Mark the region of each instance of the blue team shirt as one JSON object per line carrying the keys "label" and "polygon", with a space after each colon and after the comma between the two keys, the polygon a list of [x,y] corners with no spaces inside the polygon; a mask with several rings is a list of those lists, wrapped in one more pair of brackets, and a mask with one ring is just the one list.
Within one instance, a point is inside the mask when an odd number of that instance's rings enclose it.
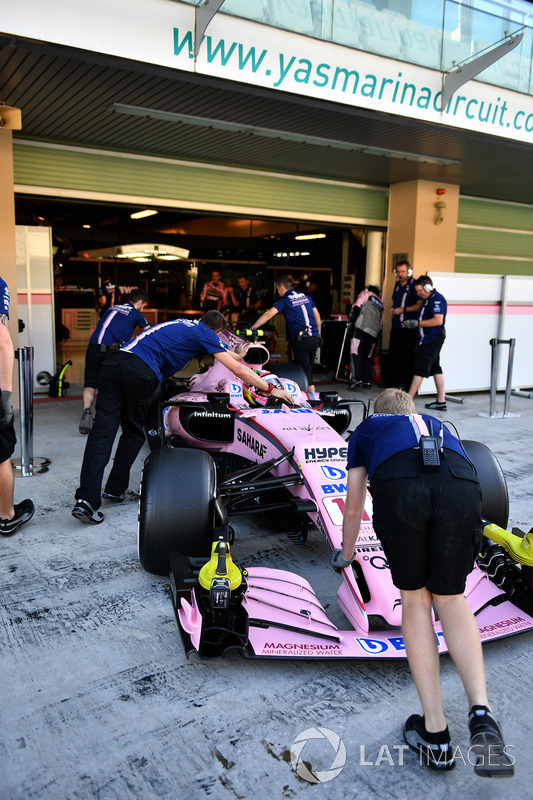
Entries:
{"label": "blue team shirt", "polygon": [[5,281],[0,277],[0,314],[5,314],[9,319],[9,310],[10,296],[9,289]]}
{"label": "blue team shirt", "polygon": [[132,303],[129,302],[111,307],[105,311],[90,338],[89,344],[99,344],[110,345],[117,342],[123,343],[128,341],[137,325],[143,329],[148,327],[148,322],[139,310],[135,308]]}
{"label": "blue team shirt", "polygon": [[[392,296],[392,304],[393,308],[408,307],[417,303],[420,299],[415,291],[414,280],[411,276],[404,285],[397,281],[394,288]],[[413,312],[405,312],[401,315],[393,315],[391,325],[395,328],[401,328],[404,320],[417,318],[417,311]]]}
{"label": "blue team shirt", "polygon": [[313,310],[315,305],[311,297],[304,293],[298,292],[292,289],[274,303],[274,307],[279,312],[284,314],[287,326],[288,334],[288,340],[296,339],[300,331],[306,331],[309,336],[318,336],[318,327],[315,319]]}
{"label": "blue team shirt", "polygon": [[430,319],[437,314],[444,314],[443,325],[429,328],[423,327],[418,327],[418,336],[420,344],[424,344],[432,342],[438,339],[442,334],[446,318],[447,308],[447,303],[443,295],[433,290],[429,297],[423,301],[418,311],[418,320],[425,320]]}
{"label": "blue team shirt", "polygon": [[[367,470],[370,481],[377,468],[389,458],[404,450],[418,447],[420,435],[428,435],[430,431],[428,425],[428,420],[432,422],[434,437],[439,435],[441,421],[426,414],[400,415],[372,414],[355,429],[349,440],[347,469],[364,466]],[[443,444],[444,448],[453,450],[467,460],[464,452],[458,439],[449,432],[447,428],[443,427]]]}
{"label": "blue team shirt", "polygon": [[150,367],[160,380],[168,378],[176,372],[184,368],[191,359],[205,353],[212,354],[226,350],[215,333],[202,322],[198,320],[194,321],[183,319],[179,319],[158,324],[141,333],[133,340],[122,348],[123,351],[131,352],[137,355]]}

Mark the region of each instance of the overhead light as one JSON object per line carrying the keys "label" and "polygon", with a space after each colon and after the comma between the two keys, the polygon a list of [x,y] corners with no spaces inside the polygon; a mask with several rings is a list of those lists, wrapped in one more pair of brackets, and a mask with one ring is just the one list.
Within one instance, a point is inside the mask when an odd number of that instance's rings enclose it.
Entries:
{"label": "overhead light", "polygon": [[84,224],[83,223],[82,228],[86,229],[90,229],[93,227],[89,224]]}
{"label": "overhead light", "polygon": [[222,120],[177,113],[168,111],[119,103],[112,103],[108,110],[128,115],[186,124],[193,126],[220,130],[224,131],[287,141],[302,144],[314,145],[355,152],[355,153],[382,156],[421,163],[443,166],[447,166],[461,164],[460,160],[443,157],[370,146],[365,144],[301,134],[287,131],[254,126]]}
{"label": "overhead light", "polygon": [[322,233],[318,233],[314,234],[307,234],[294,236],[296,240],[302,240],[319,239],[326,238],[326,234]]}
{"label": "overhead light", "polygon": [[114,258],[137,260],[150,260],[154,259],[171,260],[187,259],[189,255],[189,250],[184,248],[160,244],[143,243],[139,244],[123,245],[88,251],[91,258]]}
{"label": "overhead light", "polygon": [[130,214],[130,219],[140,219],[146,217],[152,216],[158,214],[158,211],[153,209],[146,209]]}

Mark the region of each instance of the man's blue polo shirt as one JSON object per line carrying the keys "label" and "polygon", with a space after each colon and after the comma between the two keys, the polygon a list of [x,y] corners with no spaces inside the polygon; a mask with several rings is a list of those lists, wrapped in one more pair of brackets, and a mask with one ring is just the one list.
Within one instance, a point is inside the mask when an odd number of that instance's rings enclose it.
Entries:
{"label": "man's blue polo shirt", "polygon": [[426,344],[439,339],[442,334],[446,318],[447,308],[447,303],[443,295],[433,290],[428,298],[422,302],[418,312],[418,320],[424,320],[431,319],[437,314],[443,314],[443,325],[434,327],[418,327],[418,335],[420,344]]}
{"label": "man's blue polo shirt", "polygon": [[304,293],[298,292],[293,289],[287,292],[274,303],[274,307],[279,312],[284,314],[287,326],[288,336],[289,341],[297,338],[300,331],[304,331],[310,336],[318,336],[318,329],[313,311],[315,305],[311,297]]}
{"label": "man's blue polo shirt", "polygon": [[95,330],[91,336],[89,342],[91,344],[99,344],[110,345],[117,342],[123,343],[128,341],[137,325],[142,329],[148,327],[148,322],[141,312],[131,303],[127,303],[113,306],[106,310],[102,316]]}
{"label": "man's blue polo shirt", "polygon": [[[419,447],[420,435],[426,435],[430,433],[428,421],[432,420],[433,436],[439,436],[441,421],[428,415],[423,414],[401,415],[373,414],[360,424],[354,431],[349,440],[347,469],[365,465],[370,481],[379,466],[388,459],[401,451]],[[466,455],[459,441],[447,428],[443,426],[443,447],[453,450],[466,459]]]}
{"label": "man's blue polo shirt", "polygon": [[141,333],[133,340],[122,348],[122,351],[130,352],[136,354],[150,367],[160,380],[166,379],[185,367],[190,360],[205,353],[213,354],[226,351],[224,347],[215,333],[202,322],[198,320],[194,321],[183,319],[179,319],[158,324]]}

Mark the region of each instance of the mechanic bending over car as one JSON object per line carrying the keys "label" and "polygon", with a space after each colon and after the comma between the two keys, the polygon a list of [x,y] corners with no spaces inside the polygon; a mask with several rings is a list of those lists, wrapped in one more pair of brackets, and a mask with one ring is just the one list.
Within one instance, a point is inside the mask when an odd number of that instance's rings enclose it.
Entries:
{"label": "mechanic bending over car", "polygon": [[[265,393],[292,404],[291,395],[283,389],[277,388],[263,379],[241,361],[247,346],[239,347],[237,352],[226,351],[216,333],[226,328],[226,320],[220,312],[211,309],[199,320],[179,319],[158,324],[142,332],[117,352],[107,358],[101,367],[96,405],[96,417],[87,439],[80,477],[80,485],[75,494],[77,500],[71,514],[84,523],[97,524],[103,522],[104,516],[99,510],[102,497],[112,502],[124,501],[129,481],[130,469],[145,440],[143,424],[159,383],[185,367],[191,359],[206,354],[211,354],[235,375]],[[123,428],[103,495],[101,489],[104,471],[110,458],[113,444],[119,425]]]}
{"label": "mechanic bending over car", "polygon": [[285,317],[287,328],[287,335],[293,354],[293,361],[301,366],[307,375],[310,392],[315,392],[313,381],[313,366],[318,347],[322,345],[321,332],[321,317],[310,295],[295,290],[292,279],[287,275],[282,275],[276,279],[277,290],[280,297],[269,310],[265,311],[252,326],[253,330],[259,328],[278,313],[282,313]]}
{"label": "mechanic bending over car", "polygon": [[[362,518],[368,478],[373,502],[373,525],[389,564],[394,585],[400,590],[402,607],[402,631],[408,660],[424,714],[407,718],[403,731],[405,742],[434,770],[450,770],[454,765],[454,754],[442,705],[439,675],[439,655],[432,617],[432,606],[438,615],[449,652],[459,673],[468,699],[470,740],[476,774],[487,777],[508,777],[514,774],[514,762],[506,752],[501,731],[488,702],[480,637],[477,624],[464,596],[466,577],[472,570],[483,532],[481,513],[481,490],[475,471],[460,442],[435,418],[417,414],[413,400],[406,392],[390,388],[375,399],[374,413],[358,426],[348,442],[348,481],[343,523],[343,546],[331,555],[331,564],[336,571],[351,564]],[[434,464],[434,449],[426,459],[422,455],[426,444],[440,446],[440,467]],[[421,435],[428,435],[429,421],[437,440],[420,440]]]}

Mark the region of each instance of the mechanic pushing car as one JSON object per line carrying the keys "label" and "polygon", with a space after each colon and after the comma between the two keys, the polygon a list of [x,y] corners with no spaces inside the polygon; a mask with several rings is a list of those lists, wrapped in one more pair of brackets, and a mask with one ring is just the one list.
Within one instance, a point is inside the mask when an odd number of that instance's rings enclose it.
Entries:
{"label": "mechanic pushing car", "polygon": [[459,439],[454,436],[435,418],[417,414],[412,398],[400,389],[388,389],[376,397],[373,414],[358,426],[349,440],[347,493],[343,521],[343,545],[331,555],[331,564],[337,572],[352,562],[362,517],[368,477],[373,501],[373,524],[390,566],[393,582],[401,592],[403,638],[410,667],[424,715],[411,715],[404,725],[403,734],[406,742],[431,769],[448,770],[454,767],[454,754],[442,705],[439,675],[439,657],[432,617],[432,607],[440,619],[447,646],[461,678],[468,699],[470,739],[476,774],[487,777],[511,777],[514,773],[514,761],[507,755],[501,731],[488,702],[479,629],[464,596],[466,578],[473,566],[483,533],[481,514],[481,491],[474,468]]}
{"label": "mechanic pushing car", "polygon": [[101,488],[104,470],[109,460],[115,436],[120,424],[122,432],[115,454],[113,467],[107,480],[103,498],[112,502],[122,502],[129,482],[130,469],[145,439],[143,424],[159,383],[185,367],[192,358],[208,353],[229,369],[231,373],[251,384],[261,391],[291,404],[293,400],[288,392],[262,379],[258,374],[241,362],[247,348],[243,347],[237,352],[226,351],[216,334],[226,327],[225,317],[217,310],[210,310],[199,320],[178,319],[158,324],[144,331],[115,354],[106,359],[101,368],[95,420],[87,440],[73,515],[82,522],[99,525],[105,516],[98,510],[101,504]]}
{"label": "mechanic pushing car", "polygon": [[279,312],[284,314],[287,326],[289,343],[293,354],[293,361],[302,366],[307,376],[309,385],[309,391],[314,392],[315,388],[313,384],[313,366],[317,350],[321,343],[321,317],[310,295],[295,290],[292,279],[287,275],[283,275],[276,279],[277,290],[280,297],[269,310],[265,311],[253,325],[252,329],[258,329]]}

